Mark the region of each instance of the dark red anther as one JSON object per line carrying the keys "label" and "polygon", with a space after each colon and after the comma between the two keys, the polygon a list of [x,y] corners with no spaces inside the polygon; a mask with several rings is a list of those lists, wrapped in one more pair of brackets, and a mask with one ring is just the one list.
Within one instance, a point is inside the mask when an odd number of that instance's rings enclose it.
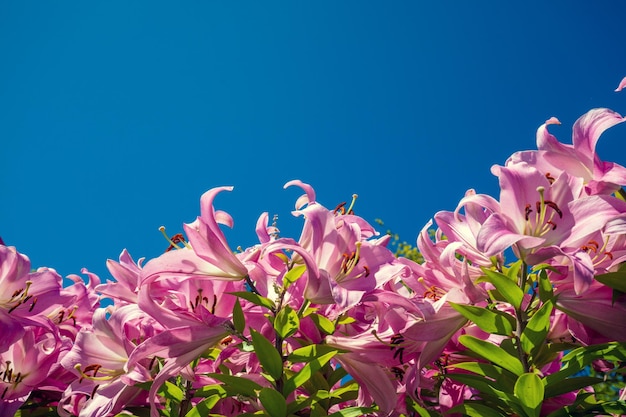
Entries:
{"label": "dark red anther", "polygon": [[363,267],[365,271],[365,277],[369,276],[370,274],[370,270],[367,266],[363,266]]}
{"label": "dark red anther", "polygon": [[555,230],[557,228],[557,224],[551,221],[547,221],[546,223],[552,225],[552,230]]}
{"label": "dark red anther", "polygon": [[403,379],[405,372],[403,369],[394,366],[390,368],[391,372],[394,374],[395,378],[401,382],[403,381]]}
{"label": "dark red anther", "polygon": [[23,290],[24,289],[18,289],[20,290],[16,290],[13,294],[11,298],[14,298],[18,296]]}
{"label": "dark red anther", "polygon": [[550,184],[553,184],[555,180],[555,178],[551,176],[551,175],[548,171],[545,175],[546,179],[548,180]]}
{"label": "dark red anther", "polygon": [[527,221],[529,220],[529,216],[532,211],[531,206],[530,204],[526,204],[525,209],[525,220]]}
{"label": "dark red anther", "polygon": [[4,399],[5,396],[8,390],[8,386],[6,387],[5,388],[1,396],[0,395],[0,399]]}
{"label": "dark red anther", "polygon": [[344,215],[342,214],[346,214],[346,211],[345,206],[347,203],[348,202],[343,202],[339,204],[338,204],[336,208],[333,211],[334,215],[338,213]]}
{"label": "dark red anther", "polygon": [[91,398],[93,398],[95,395],[96,391],[99,387],[99,385],[95,385],[93,389],[91,394]]}
{"label": "dark red anther", "polygon": [[560,218],[564,217],[562,212],[559,208],[557,204],[551,201],[547,200],[543,203],[551,208],[556,211]]}
{"label": "dark red anther", "polygon": [[211,313],[214,314],[215,314],[215,310],[217,302],[217,295],[214,294],[213,300],[213,304],[211,308]]}
{"label": "dark red anther", "polygon": [[594,246],[596,251],[600,246],[598,242],[594,240],[590,240],[589,242],[588,240],[588,244]]}
{"label": "dark red anther", "polygon": [[34,308],[37,301],[37,297],[34,297],[30,307],[29,309],[29,313],[30,311],[31,313]]}
{"label": "dark red anther", "polygon": [[610,260],[613,260],[613,256],[611,252],[605,252],[604,255],[608,256]]}
{"label": "dark red anther", "polygon": [[170,244],[168,248],[167,247],[166,252],[168,252],[176,248],[177,248],[174,244],[181,243],[185,243],[186,241],[182,233],[179,233],[172,236],[171,241],[174,243],[172,244]]}
{"label": "dark red anther", "polygon": [[85,375],[87,372],[93,371],[92,377],[96,377],[96,375],[98,371],[101,367],[101,365],[97,364],[94,364],[86,366],[84,371]]}

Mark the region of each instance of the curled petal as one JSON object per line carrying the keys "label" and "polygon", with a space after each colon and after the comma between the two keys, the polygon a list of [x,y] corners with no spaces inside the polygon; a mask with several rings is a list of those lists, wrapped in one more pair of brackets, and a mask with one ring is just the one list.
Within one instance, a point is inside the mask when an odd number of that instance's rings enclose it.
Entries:
{"label": "curled petal", "polygon": [[624,77],[621,81],[617,88],[613,91],[618,92],[619,92],[626,88],[626,77]]}
{"label": "curled petal", "polygon": [[298,186],[304,190],[306,194],[298,198],[295,205],[295,209],[300,209],[305,205],[314,203],[316,200],[316,195],[314,189],[310,185],[303,182],[299,180],[291,180],[285,184],[283,188],[285,189],[293,185]]}
{"label": "curled petal", "polygon": [[573,127],[573,145],[580,152],[581,156],[589,157],[589,161],[582,161],[588,166],[593,166],[596,145],[599,138],[604,131],[617,124],[622,123],[625,119],[619,114],[609,109],[603,108],[598,108],[591,110],[579,118],[575,123]]}

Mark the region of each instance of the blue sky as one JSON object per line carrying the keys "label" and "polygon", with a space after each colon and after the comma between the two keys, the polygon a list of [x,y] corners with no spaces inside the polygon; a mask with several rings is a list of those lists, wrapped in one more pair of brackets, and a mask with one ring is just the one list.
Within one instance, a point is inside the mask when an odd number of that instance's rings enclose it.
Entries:
{"label": "blue sky", "polygon": [[[518,150],[535,148],[535,128],[553,115],[564,123],[550,129],[561,141],[570,142],[572,122],[591,107],[607,107],[626,114],[626,95],[612,92],[626,73],[626,7],[620,3],[560,2],[373,2],[361,1],[273,2],[161,1],[51,2],[0,2],[0,191],[0,237],[30,257],[34,267],[51,266],[64,276],[85,267],[107,278],[105,262],[127,248],[135,258],[157,256],[168,245],[156,229],[164,224],[172,235],[199,214],[199,197],[207,188],[233,184],[235,191],[218,196],[215,206],[234,215],[235,227],[226,234],[233,247],[255,244],[254,225],[261,211],[277,214],[282,235],[296,237],[300,221],[289,214],[300,191],[281,187],[295,177],[315,186],[319,201],[330,208],[358,193],[356,212],[371,222],[378,217],[406,240],[413,241],[424,224],[439,210],[452,210],[468,188],[497,196],[497,182],[488,169]],[[626,126],[616,126],[603,136],[598,150],[603,158],[626,165]]]}

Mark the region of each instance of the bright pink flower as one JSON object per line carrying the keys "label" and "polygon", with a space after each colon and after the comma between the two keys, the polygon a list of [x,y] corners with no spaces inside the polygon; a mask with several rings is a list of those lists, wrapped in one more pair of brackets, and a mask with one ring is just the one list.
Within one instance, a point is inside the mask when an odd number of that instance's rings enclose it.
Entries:
{"label": "bright pink flower", "polygon": [[563,170],[569,174],[583,179],[588,194],[609,194],[619,189],[622,185],[626,185],[626,168],[613,162],[601,161],[596,152],[596,145],[601,135],[605,130],[626,120],[619,114],[604,107],[591,110],[582,116],[574,123],[573,130],[572,145],[560,143],[547,129],[548,124],[561,124],[555,117],[551,118],[537,130],[537,145],[538,151],[524,151],[512,155],[507,164],[523,161],[535,166],[546,176],[556,178]]}
{"label": "bright pink flower", "polygon": [[126,305],[113,311],[107,320],[108,309],[97,309],[93,316],[93,328],[83,328],[78,334],[71,351],[64,356],[61,362],[65,368],[76,373],[79,378],[66,390],[64,403],[77,394],[83,394],[87,398],[81,405],[80,416],[94,416],[103,417],[118,413],[136,397],[142,394],[144,389],[133,386],[139,382],[149,381],[151,378],[147,363],[135,363],[132,368],[127,368],[129,357],[140,341],[152,335],[154,331],[149,318],[135,305]]}
{"label": "bright pink flower", "polygon": [[567,326],[571,333],[576,339],[586,344],[602,343],[610,341],[626,341],[626,296],[622,295],[615,300],[613,298],[613,289],[594,281],[583,294],[578,294],[572,284],[558,284],[555,289],[556,307],[568,316]]}
{"label": "bright pink flower", "polygon": [[5,351],[0,354],[0,417],[11,417],[20,406],[25,402],[32,391],[39,387],[40,383],[46,379],[51,368],[57,361],[61,342],[58,335],[43,327],[35,326],[29,326],[23,329],[22,336]]}
{"label": "bright pink flower", "polygon": [[218,224],[222,224],[232,227],[233,223],[231,216],[222,211],[214,211],[213,200],[220,191],[230,191],[233,187],[218,187],[205,192],[201,198],[201,215],[192,223],[183,226],[189,240],[185,247],[167,252],[147,263],[141,273],[144,280],[156,275],[163,276],[195,276],[210,279],[231,280],[236,281],[243,280],[248,274],[248,270],[230,248],[222,231]]}
{"label": "bright pink flower", "polygon": [[[358,216],[331,211],[313,200],[315,195],[311,186],[297,181],[291,181],[284,186],[297,185],[303,188],[307,193],[296,202],[298,210],[292,214],[305,217],[305,221],[298,246],[309,254],[318,271],[317,275],[309,274],[304,296],[315,304],[334,304],[339,314],[358,303],[364,294],[382,286],[386,282],[403,273],[405,266],[398,262],[392,252],[385,247],[387,240],[366,240],[376,233],[371,226]],[[307,207],[301,207],[306,203]]]}
{"label": "bright pink flower", "polygon": [[60,296],[62,278],[52,269],[40,268],[35,272],[30,272],[31,266],[28,257],[17,252],[15,248],[0,245],[0,320],[3,330],[3,336],[0,340],[0,353],[6,351],[8,347],[21,338],[24,334],[23,326],[30,325],[51,326],[51,323],[45,315],[41,314],[55,307],[57,303],[62,302],[66,299]]}
{"label": "bright pink flower", "polygon": [[97,286],[96,290],[105,296],[114,300],[116,305],[128,303],[137,303],[137,295],[139,288],[141,273],[141,265],[144,259],[142,257],[136,264],[126,249],[124,249],[119,257],[119,262],[108,259],[106,263],[109,271],[115,280],[114,282],[107,282]]}

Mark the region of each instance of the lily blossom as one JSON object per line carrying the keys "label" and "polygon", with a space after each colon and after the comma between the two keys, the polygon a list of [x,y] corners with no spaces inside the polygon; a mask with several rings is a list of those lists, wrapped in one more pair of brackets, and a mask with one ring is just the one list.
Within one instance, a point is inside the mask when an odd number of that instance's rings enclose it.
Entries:
{"label": "lily blossom", "polygon": [[[597,108],[591,110],[579,118],[573,126],[572,145],[564,144],[560,142],[546,129],[549,124],[560,124],[557,118],[550,118],[537,130],[537,145],[538,151],[525,151],[516,153],[507,161],[507,165],[523,161],[536,166],[545,175],[553,178],[565,171],[574,176],[582,178],[585,184],[587,194],[609,194],[618,190],[622,185],[626,185],[626,168],[616,163],[603,161],[599,157],[596,152],[596,145],[602,133],[606,130],[625,121],[626,119],[619,114],[609,109],[603,108]],[[623,88],[621,83],[619,89]]]}
{"label": "lily blossom", "polygon": [[238,281],[244,279],[248,274],[248,270],[230,248],[222,231],[218,224],[222,224],[232,227],[233,223],[231,216],[222,211],[216,211],[213,206],[213,200],[218,193],[224,191],[231,191],[234,187],[218,187],[205,192],[201,198],[201,215],[192,223],[183,225],[190,243],[179,249],[172,241],[172,246],[178,248],[165,253],[147,263],[142,270],[142,281],[156,275],[163,276],[195,276],[213,279]]}
{"label": "lily blossom", "polygon": [[136,364],[130,369],[126,368],[131,353],[141,339],[151,336],[153,328],[147,315],[136,306],[131,304],[116,309],[107,321],[108,310],[103,308],[96,310],[93,316],[93,327],[81,329],[71,350],[61,359],[61,364],[67,369],[76,373],[80,377],[67,388],[62,405],[79,392],[87,398],[81,407],[79,416],[103,417],[118,413],[135,398],[143,394],[144,390],[133,385],[151,380],[151,375],[145,364]]}

